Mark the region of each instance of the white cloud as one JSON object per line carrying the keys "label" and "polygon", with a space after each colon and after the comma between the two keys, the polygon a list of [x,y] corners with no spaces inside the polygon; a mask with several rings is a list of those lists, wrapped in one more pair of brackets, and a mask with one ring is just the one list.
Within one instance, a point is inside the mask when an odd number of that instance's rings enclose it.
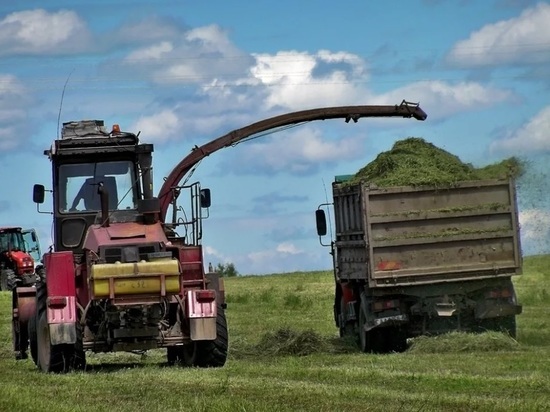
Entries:
{"label": "white cloud", "polygon": [[506,137],[502,139],[493,142],[490,146],[491,152],[512,153],[510,154],[523,153],[539,153],[543,151],[549,152],[550,148],[550,106],[546,106],[521,127]]}
{"label": "white cloud", "polygon": [[137,49],[129,54],[125,59],[126,61],[130,62],[134,62],[137,60],[158,60],[168,53],[172,51],[174,47],[171,42],[167,41],[162,41],[162,42],[149,46]]}
{"label": "white cloud", "polygon": [[541,209],[528,209],[520,212],[519,217],[521,228],[522,247],[525,253],[530,255],[535,254],[545,254],[550,253],[550,211]]}
{"label": "white cloud", "polygon": [[51,13],[42,9],[36,9],[12,13],[0,21],[0,54],[10,54],[14,53],[27,54],[57,54],[72,51],[77,51],[89,43],[89,35],[86,25],[80,17],[73,11],[63,10]]}
{"label": "white cloud", "polygon": [[550,57],[550,4],[542,2],[537,5],[522,12],[520,16],[508,20],[504,20],[484,26],[479,30],[472,33],[468,39],[458,42],[452,49],[447,57],[450,62],[465,66],[471,66],[494,65],[506,63],[525,63],[543,61],[548,61]]}
{"label": "white cloud", "polygon": [[284,242],[279,244],[278,244],[276,248],[276,252],[285,254],[295,255],[303,253],[303,251],[296,247],[293,243],[288,242]]}
{"label": "white cloud", "polygon": [[163,142],[169,140],[174,135],[181,131],[182,127],[180,120],[173,110],[169,109],[165,109],[149,116],[141,116],[137,121],[134,126],[132,126],[131,130],[137,130],[143,133],[148,142]]}
{"label": "white cloud", "polygon": [[[281,51],[274,55],[266,54],[255,54],[256,63],[250,70],[252,85],[256,79],[269,88],[264,104],[266,108],[281,107],[291,110],[327,106],[348,105],[357,102],[364,101],[366,92],[363,87],[358,86],[356,82],[364,82],[367,78],[364,62],[358,56],[344,52],[331,52],[322,50],[315,54],[295,51]],[[321,69],[323,62],[328,66]]]}
{"label": "white cloud", "polygon": [[441,81],[422,81],[411,84],[376,97],[374,100],[383,104],[394,104],[403,99],[414,102],[420,102],[422,107],[428,114],[431,120],[449,116],[458,113],[492,106],[511,99],[514,95],[508,91],[489,86],[485,86],[479,83],[463,81],[453,84]]}
{"label": "white cloud", "polygon": [[30,97],[26,88],[14,75],[4,75],[0,74],[0,150],[4,151],[8,151],[22,145],[27,133],[27,111],[31,101]]}
{"label": "white cloud", "polygon": [[285,135],[279,135],[275,138],[243,146],[239,153],[239,162],[230,167],[235,173],[263,173],[270,174],[282,172],[293,174],[308,174],[316,170],[321,163],[325,167],[333,163],[360,158],[364,153],[363,140],[354,136],[335,140],[329,140],[323,137],[318,129],[307,127],[300,127],[299,129]]}
{"label": "white cloud", "polygon": [[[121,70],[145,72],[154,82],[162,85],[171,84],[192,84],[207,85],[219,79],[233,82],[243,76],[253,59],[233,45],[227,36],[226,32],[216,25],[209,25],[186,31],[182,30],[176,33],[171,32],[167,36],[130,53],[123,59]],[[138,65],[135,60],[139,60]]]}

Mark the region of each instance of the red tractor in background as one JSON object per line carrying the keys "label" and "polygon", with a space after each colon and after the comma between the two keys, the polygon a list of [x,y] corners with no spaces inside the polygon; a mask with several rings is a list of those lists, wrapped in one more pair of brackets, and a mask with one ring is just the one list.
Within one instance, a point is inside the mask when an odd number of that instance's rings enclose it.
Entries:
{"label": "red tractor in background", "polygon": [[[52,162],[54,248],[43,256],[46,277],[34,287],[17,287],[13,295],[13,328],[15,357],[25,358],[29,344],[33,361],[43,372],[64,372],[85,367],[85,352],[140,351],[155,348],[166,348],[168,364],[175,365],[210,367],[224,366],[227,358],[228,341],[223,280],[215,273],[205,273],[201,241],[203,210],[210,206],[210,191],[196,183],[185,185],[178,184],[205,157],[220,149],[233,146],[255,134],[279,127],[316,120],[343,118],[356,123],[361,117],[399,117],[423,119],[427,116],[418,105],[403,101],[400,105],[331,107],[290,113],[263,120],[233,131],[194,149],[167,176],[157,198],[153,195],[152,160],[153,145],[139,142],[138,135],[121,131],[116,124],[109,133],[101,120],[64,123],[61,135],[45,153]],[[44,203],[45,187],[35,184],[32,199],[38,204]],[[187,209],[177,205],[178,197],[185,191],[189,193]],[[166,222],[167,210],[172,206],[172,223]],[[180,235],[175,231],[182,228],[185,234]]]}
{"label": "red tractor in background", "polygon": [[35,230],[31,229],[24,230],[19,227],[0,227],[0,290],[5,291],[10,291],[19,285],[25,286],[34,285],[41,275],[42,272],[40,264],[35,269],[35,265],[40,259],[40,248]]}

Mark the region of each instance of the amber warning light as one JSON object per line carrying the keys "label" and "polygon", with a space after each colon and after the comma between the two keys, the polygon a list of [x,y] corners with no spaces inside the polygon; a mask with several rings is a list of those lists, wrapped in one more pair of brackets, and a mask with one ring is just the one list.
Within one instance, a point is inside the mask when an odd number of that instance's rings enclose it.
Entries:
{"label": "amber warning light", "polygon": [[120,134],[120,126],[117,124],[113,124],[111,134]]}

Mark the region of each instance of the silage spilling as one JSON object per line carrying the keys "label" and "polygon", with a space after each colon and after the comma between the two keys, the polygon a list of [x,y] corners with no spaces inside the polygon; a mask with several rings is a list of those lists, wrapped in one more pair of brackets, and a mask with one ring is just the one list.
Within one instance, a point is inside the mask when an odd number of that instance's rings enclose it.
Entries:
{"label": "silage spilling", "polygon": [[508,335],[500,332],[490,331],[478,334],[459,332],[451,332],[446,334],[435,336],[421,336],[413,339],[408,352],[416,354],[451,353],[488,352],[515,351],[520,349],[519,343]]}
{"label": "silage spilling", "polygon": [[426,186],[449,187],[461,181],[466,181],[492,179],[500,179],[519,176],[522,172],[522,164],[517,158],[512,157],[486,167],[476,168],[470,164],[464,163],[456,156],[420,138],[412,137],[396,142],[391,150],[379,154],[376,159],[358,171],[350,183],[357,183],[361,181],[375,184],[382,187],[399,186]]}
{"label": "silage spilling", "polygon": [[267,332],[261,336],[260,340],[256,344],[252,344],[245,341],[235,342],[231,345],[230,351],[230,355],[233,359],[286,356],[306,356],[318,353],[331,353],[335,354],[356,352],[357,348],[355,342],[341,339],[333,336],[324,336],[312,330],[296,330],[288,327],[284,327],[271,332]]}

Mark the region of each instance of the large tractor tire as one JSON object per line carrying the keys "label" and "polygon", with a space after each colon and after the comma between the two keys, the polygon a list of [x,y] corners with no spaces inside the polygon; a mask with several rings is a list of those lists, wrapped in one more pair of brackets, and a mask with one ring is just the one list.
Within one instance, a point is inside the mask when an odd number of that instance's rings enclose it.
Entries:
{"label": "large tractor tire", "polygon": [[167,361],[170,366],[175,365],[187,367],[197,366],[197,342],[193,342],[182,346],[177,346],[167,347]]}
{"label": "large tractor tire", "polygon": [[181,346],[173,346],[167,348],[167,360],[169,365],[178,365],[188,367],[221,367],[226,363],[228,352],[228,333],[226,319],[224,310],[219,304],[216,312],[218,312],[216,321],[217,331],[217,336],[215,340],[211,341],[197,341]]}
{"label": "large tractor tire", "polygon": [[[75,345],[67,344],[61,344],[53,345],[51,342],[49,326],[47,320],[47,313],[46,306],[47,292],[45,283],[39,282],[37,285],[37,306],[36,329],[36,351],[37,365],[40,370],[46,373],[66,373],[73,369],[83,369],[85,366],[85,361],[84,352],[82,348],[82,336],[81,329],[77,326],[77,341]],[[32,353],[32,342],[31,344],[31,355]]]}
{"label": "large tractor tire", "polygon": [[217,310],[217,336],[215,340],[211,341],[202,341],[196,342],[196,365],[200,367],[222,367],[226,363],[228,352],[228,332],[225,312],[221,305],[218,305]]}
{"label": "large tractor tire", "polygon": [[28,330],[29,342],[31,357],[34,363],[34,364],[38,366],[37,341],[37,318],[35,313],[30,319],[28,323]]}
{"label": "large tractor tire", "polygon": [[11,269],[3,269],[0,273],[0,290],[5,291],[11,291],[15,286],[16,281],[16,277],[15,272]]}

